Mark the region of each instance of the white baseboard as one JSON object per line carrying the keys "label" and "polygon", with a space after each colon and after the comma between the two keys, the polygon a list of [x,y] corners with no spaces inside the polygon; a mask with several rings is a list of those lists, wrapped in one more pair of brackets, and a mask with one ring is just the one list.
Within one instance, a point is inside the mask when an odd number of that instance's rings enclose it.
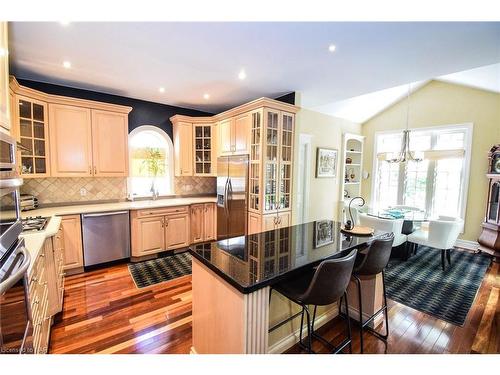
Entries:
{"label": "white baseboard", "polygon": [[[268,354],[281,354],[299,342],[300,327],[298,329],[283,338],[268,348]],[[338,315],[338,305],[336,304],[321,315],[316,317],[315,324],[315,330],[334,318]],[[349,307],[349,312],[351,319],[358,320],[359,314],[358,310],[351,307]],[[381,313],[373,322],[370,326],[375,327],[379,325],[383,320],[383,316]],[[351,325],[353,335],[358,334],[358,327]],[[365,320],[369,318],[369,316],[363,313],[363,319]],[[304,333],[307,329],[304,324]]]}
{"label": "white baseboard", "polygon": [[479,243],[475,241],[457,239],[456,244],[455,242],[455,247],[464,249],[468,250],[477,251],[479,248]]}

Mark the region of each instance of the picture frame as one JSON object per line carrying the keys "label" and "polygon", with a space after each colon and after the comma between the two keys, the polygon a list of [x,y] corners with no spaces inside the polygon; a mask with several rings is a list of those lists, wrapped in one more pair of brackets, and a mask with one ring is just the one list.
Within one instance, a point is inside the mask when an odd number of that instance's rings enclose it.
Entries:
{"label": "picture frame", "polygon": [[313,238],[314,244],[313,248],[317,248],[331,244],[334,242],[334,227],[333,229],[334,222],[330,220],[323,220],[319,221],[314,221],[314,234]]}
{"label": "picture frame", "polygon": [[316,178],[335,178],[337,174],[338,154],[338,149],[321,148],[317,148],[316,159]]}

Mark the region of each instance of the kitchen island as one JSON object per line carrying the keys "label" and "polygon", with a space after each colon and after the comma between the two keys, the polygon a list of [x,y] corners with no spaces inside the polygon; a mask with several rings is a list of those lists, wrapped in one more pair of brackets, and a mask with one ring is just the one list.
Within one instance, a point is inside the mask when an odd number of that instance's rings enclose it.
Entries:
{"label": "kitchen island", "polygon": [[[332,221],[317,221],[244,236],[190,246],[192,257],[193,329],[193,353],[259,353],[280,352],[269,348],[270,316],[270,306],[279,309],[277,305],[290,302],[273,296],[270,304],[270,292],[273,284],[288,279],[292,279],[305,270],[315,266],[325,259],[347,255],[353,248],[364,248],[375,238],[385,234],[377,231],[371,237],[347,236],[340,231],[340,223]],[[368,315],[379,308],[381,292],[379,279],[375,278],[371,280],[364,280],[364,314]],[[295,331],[289,337],[279,338],[290,345],[294,343]],[[349,301],[355,301],[350,295]],[[290,311],[289,316],[296,313]],[[354,304],[353,311],[358,307]],[[331,311],[338,311],[336,307]]]}

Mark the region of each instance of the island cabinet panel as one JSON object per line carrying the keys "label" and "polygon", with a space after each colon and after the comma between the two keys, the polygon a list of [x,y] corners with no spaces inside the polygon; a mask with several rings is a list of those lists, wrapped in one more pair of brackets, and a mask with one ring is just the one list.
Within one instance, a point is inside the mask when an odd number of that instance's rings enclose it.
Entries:
{"label": "island cabinet panel", "polygon": [[216,225],[217,221],[216,216],[216,205],[213,203],[204,203],[204,216],[203,220],[204,224],[204,241],[216,240]]}
{"label": "island cabinet panel", "polygon": [[92,110],[92,125],[93,175],[97,177],[128,177],[128,115],[106,111],[98,110]]}
{"label": "island cabinet panel", "polygon": [[174,167],[176,176],[193,176],[193,130],[191,123],[183,122],[178,122],[173,125],[174,149]]}
{"label": "island cabinet panel", "polygon": [[30,305],[33,328],[33,349],[35,354],[44,354],[48,352],[48,343],[50,328],[50,316],[48,311],[49,301],[48,292],[49,282],[47,275],[50,270],[50,266],[46,256],[46,247],[44,244],[37,257],[33,261],[33,265],[28,276],[29,280],[28,295]]}
{"label": "island cabinet panel", "polygon": [[63,236],[64,270],[83,270],[83,250],[81,228],[81,222],[80,215],[69,215],[62,217],[61,225]]}
{"label": "island cabinet panel", "polygon": [[132,256],[140,256],[152,254],[160,252],[165,249],[165,240],[164,229],[165,219],[163,216],[144,218],[139,218],[132,221]]}
{"label": "island cabinet panel", "polygon": [[189,214],[178,214],[174,215],[167,215],[165,218],[165,246],[166,250],[175,249],[189,246],[190,242],[190,219]]}
{"label": "island cabinet panel", "polygon": [[190,217],[191,223],[191,243],[196,243],[203,242],[205,238],[204,229],[204,204],[197,204],[191,206],[191,213]]}
{"label": "island cabinet panel", "polygon": [[192,352],[203,354],[236,354],[267,353],[268,347],[269,307],[269,287],[265,287],[250,294],[242,294],[214,273],[193,257],[192,274],[193,326],[192,330],[193,342]]}
{"label": "island cabinet panel", "polygon": [[51,176],[56,177],[87,177],[92,176],[93,172],[92,167],[92,141],[91,118],[91,109],[67,105],[49,104],[49,122],[50,144]]}

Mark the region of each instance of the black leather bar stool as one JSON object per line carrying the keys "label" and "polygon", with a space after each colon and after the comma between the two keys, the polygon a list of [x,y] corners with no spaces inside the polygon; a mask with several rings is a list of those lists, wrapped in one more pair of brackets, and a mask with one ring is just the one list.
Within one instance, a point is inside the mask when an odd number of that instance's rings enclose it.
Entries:
{"label": "black leather bar stool", "polygon": [[[346,290],[350,280],[356,257],[357,250],[353,250],[346,257],[324,260],[317,268],[310,270],[296,279],[292,280],[287,280],[273,286],[273,289],[277,291],[295,303],[302,307],[299,345],[310,353],[312,353],[312,339],[313,337],[319,340],[328,347],[334,353],[338,353],[348,346],[352,354],[351,335],[351,328],[348,313],[346,318],[347,322],[347,338],[336,347],[319,335],[314,332],[314,325],[317,306],[322,306],[331,304],[344,297],[346,311],[348,312],[348,302]],[[304,315],[306,314],[308,339],[307,345],[304,345],[302,339]],[[314,305],[314,310],[312,320],[308,305]]]}
{"label": "black leather bar stool", "polygon": [[[388,263],[392,248],[394,237],[394,233],[389,233],[375,240],[365,249],[359,252],[356,259],[352,276],[357,285],[359,310],[360,338],[361,353],[364,353],[363,342],[363,333],[365,329],[377,337],[385,341],[387,340],[389,333],[387,306],[387,300],[385,282],[385,275],[384,271]],[[383,306],[367,320],[363,322],[362,292],[360,276],[375,276],[382,272],[383,298]],[[386,333],[382,334],[376,331],[372,328],[368,326],[380,313],[384,313],[385,317],[385,323]]]}

